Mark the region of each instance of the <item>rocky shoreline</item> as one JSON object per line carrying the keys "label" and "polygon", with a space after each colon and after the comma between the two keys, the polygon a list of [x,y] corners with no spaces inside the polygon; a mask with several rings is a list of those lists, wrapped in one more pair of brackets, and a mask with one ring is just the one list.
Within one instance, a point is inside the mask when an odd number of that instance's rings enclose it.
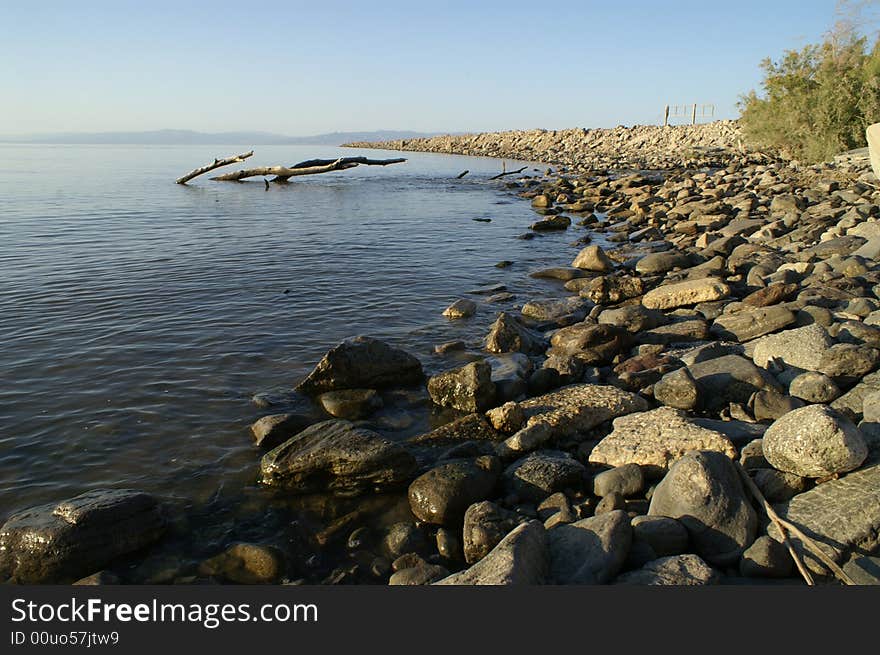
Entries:
{"label": "rocky shoreline", "polygon": [[[524,302],[519,312],[500,312],[479,352],[469,352],[461,341],[436,345],[450,365],[428,377],[419,358],[372,337],[356,337],[333,347],[288,397],[262,403],[268,413],[250,428],[261,450],[260,482],[283,498],[350,499],[352,507],[321,529],[300,535],[311,550],[279,543],[235,542],[174,582],[449,584],[627,584],[632,585],[803,584],[783,537],[750,490],[751,482],[782,517],[797,525],[858,584],[880,583],[880,186],[861,160],[807,167],[793,162],[760,162],[732,145],[683,161],[675,148],[622,147],[611,157],[596,152],[550,156],[535,145],[502,141],[491,151],[493,135],[447,142],[472,154],[558,161],[561,170],[505,183],[508,189],[531,203],[538,217],[524,236],[540,239],[546,231],[573,231],[577,250],[560,252],[558,266],[530,273],[555,282],[558,293]],[[64,502],[19,512],[0,527],[0,572],[13,582],[114,582],[113,563],[158,543],[173,521],[157,499],[133,490],[94,491]],[[382,405],[406,407],[426,396],[455,419],[404,442],[392,439],[369,419]],[[444,314],[452,321],[467,321],[500,287],[457,300]],[[840,581],[794,536],[791,546],[817,581]],[[309,554],[333,547],[336,560],[307,574]],[[376,523],[370,508],[390,497],[394,520]],[[617,167],[664,170],[630,174],[608,172]]]}

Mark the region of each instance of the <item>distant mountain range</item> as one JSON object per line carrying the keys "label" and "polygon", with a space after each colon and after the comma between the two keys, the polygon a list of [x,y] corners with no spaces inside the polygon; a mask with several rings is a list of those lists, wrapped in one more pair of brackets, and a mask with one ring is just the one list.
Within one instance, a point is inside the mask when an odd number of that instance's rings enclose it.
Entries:
{"label": "distant mountain range", "polygon": [[10,136],[0,135],[0,142],[10,143],[59,144],[124,144],[147,145],[244,145],[252,146],[265,145],[327,145],[338,146],[344,143],[367,141],[382,141],[434,136],[440,133],[424,133],[407,131],[384,130],[365,132],[337,132],[301,137],[294,137],[264,132],[230,132],[208,133],[186,130],[167,129],[162,130],[135,132],[51,133]]}

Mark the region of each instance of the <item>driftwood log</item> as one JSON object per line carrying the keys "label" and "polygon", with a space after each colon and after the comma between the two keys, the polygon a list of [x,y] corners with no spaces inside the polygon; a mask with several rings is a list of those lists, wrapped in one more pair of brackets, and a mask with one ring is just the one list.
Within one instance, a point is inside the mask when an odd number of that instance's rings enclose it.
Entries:
{"label": "driftwood log", "polygon": [[194,178],[217,168],[240,162],[252,156],[254,151],[249,152],[225,158],[217,158],[210,164],[200,167],[177,179],[175,183],[184,184]]}
{"label": "driftwood log", "polygon": [[519,174],[526,170],[527,166],[521,168],[513,171],[506,171],[506,163],[502,161],[502,172],[488,179],[496,180],[504,177],[510,175]]}
{"label": "driftwood log", "polygon": [[365,157],[345,157],[334,160],[322,159],[309,160],[290,166],[277,166],[257,167],[213,177],[210,179],[220,181],[239,181],[250,177],[261,176],[274,176],[271,182],[280,183],[285,183],[292,177],[325,173],[340,170],[345,170],[356,167],[361,164],[384,166],[391,164],[406,162],[404,158],[387,159],[383,160],[369,159]]}

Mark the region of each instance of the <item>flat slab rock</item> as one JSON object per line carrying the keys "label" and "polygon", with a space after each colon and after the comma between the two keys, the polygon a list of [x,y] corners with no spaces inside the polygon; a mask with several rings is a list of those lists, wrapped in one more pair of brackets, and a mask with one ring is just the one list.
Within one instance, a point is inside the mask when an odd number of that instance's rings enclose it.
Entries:
{"label": "flat slab rock", "polygon": [[11,516],[0,529],[0,571],[16,582],[27,584],[62,583],[74,581],[105,567],[115,558],[138,550],[156,541],[164,531],[165,525],[157,499],[140,491],[123,490],[94,490],[57,504],[49,504],[28,509]]}
{"label": "flat slab rock", "polygon": [[700,426],[690,420],[684,412],[668,407],[662,407],[650,411],[630,414],[614,420],[612,432],[595,446],[589,457],[590,463],[616,467],[634,463],[640,465],[649,473],[662,475],[677,460],[690,450],[711,450],[721,452],[734,459],[737,452],[731,441],[723,433]]}
{"label": "flat slab rock", "polygon": [[547,424],[552,428],[554,438],[588,431],[604,422],[614,418],[635,412],[642,412],[649,408],[648,402],[640,396],[611,386],[588,384],[579,384],[565,387],[544,395],[528,399],[519,404],[531,423],[539,421]]}
{"label": "flat slab rock", "polygon": [[[796,524],[830,556],[840,564],[852,551],[870,552],[880,544],[880,462],[875,462],[838,479],[823,483],[783,504],[774,506],[780,516]],[[818,574],[828,574],[824,566],[806,551],[801,543],[792,535],[792,540],[809,568]],[[779,531],[771,524],[767,533],[779,542],[783,539]]]}
{"label": "flat slab rock", "polygon": [[728,296],[730,292],[730,287],[719,279],[707,277],[705,278],[670,284],[665,284],[650,291],[643,296],[641,304],[650,309],[669,309],[719,300]]}

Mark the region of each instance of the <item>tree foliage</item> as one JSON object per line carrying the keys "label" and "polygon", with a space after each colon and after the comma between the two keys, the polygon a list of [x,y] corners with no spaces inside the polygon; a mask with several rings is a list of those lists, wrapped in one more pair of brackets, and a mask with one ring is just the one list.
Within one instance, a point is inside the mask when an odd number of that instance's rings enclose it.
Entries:
{"label": "tree foliage", "polygon": [[785,52],[778,63],[766,58],[761,65],[764,72],[763,95],[752,91],[741,98],[742,123],[747,139],[759,147],[774,149],[787,156],[809,161],[820,161],[844,151],[865,145],[865,127],[880,120],[880,37],[871,45],[868,37],[858,36],[852,29],[839,29],[830,34],[823,43]]}

